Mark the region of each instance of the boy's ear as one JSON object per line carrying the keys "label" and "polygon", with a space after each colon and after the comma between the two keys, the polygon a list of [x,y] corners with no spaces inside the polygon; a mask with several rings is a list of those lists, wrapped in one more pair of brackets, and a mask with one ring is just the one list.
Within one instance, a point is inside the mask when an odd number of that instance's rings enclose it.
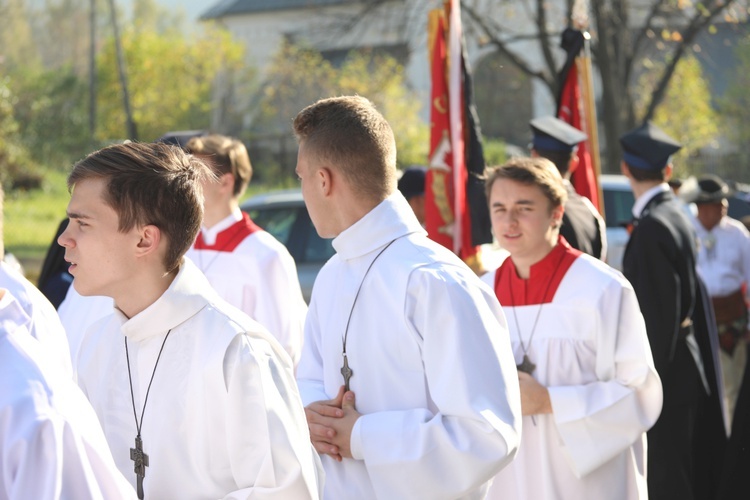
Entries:
{"label": "boy's ear", "polygon": [[226,173],[219,176],[219,185],[221,186],[222,190],[232,192],[234,189],[234,184],[235,180],[233,175],[230,173]]}
{"label": "boy's ear", "polygon": [[140,239],[137,245],[137,252],[138,256],[144,256],[156,251],[157,251],[161,238],[161,232],[159,228],[153,225],[145,225],[140,232]]}

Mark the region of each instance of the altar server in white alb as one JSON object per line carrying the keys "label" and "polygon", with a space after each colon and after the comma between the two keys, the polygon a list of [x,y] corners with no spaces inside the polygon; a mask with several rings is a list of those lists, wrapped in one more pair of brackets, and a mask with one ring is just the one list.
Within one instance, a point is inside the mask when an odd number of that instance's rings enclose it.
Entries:
{"label": "altar server in white alb", "polygon": [[324,99],[302,110],[293,121],[299,143],[297,170],[307,208],[319,235],[331,239],[337,253],[327,262],[316,278],[307,319],[305,344],[297,375],[314,445],[322,455],[326,473],[325,499],[484,499],[491,478],[514,457],[520,438],[520,398],[505,318],[493,293],[455,254],[429,240],[404,197],[396,190],[396,149],[390,125],[368,100],[358,96]]}
{"label": "altar server in white alb", "polygon": [[49,351],[36,339],[30,335],[29,329],[33,322],[10,292],[0,287],[0,499],[130,499],[136,496],[134,489],[116,468],[95,413],[86,399],[69,375],[49,358]]}
{"label": "altar server in white alb", "polygon": [[97,413],[118,468],[133,483],[140,498],[204,499],[209,498],[306,499],[319,497],[319,459],[312,448],[290,358],[264,327],[221,299],[195,265],[183,256],[198,232],[203,213],[201,183],[213,174],[201,160],[171,145],[131,143],[111,146],[93,153],[76,164],[67,180],[72,193],[68,208],[69,226],[59,238],[78,293],[113,297],[115,310],[89,327],[79,351],[77,371],[79,383]]}
{"label": "altar server in white alb", "polygon": [[643,319],[633,288],[623,275],[598,260],[571,247],[559,233],[567,190],[557,169],[549,160],[538,158],[518,158],[488,172],[487,191],[493,231],[500,245],[511,253],[499,268],[482,278],[493,287],[508,318],[512,346],[518,370],[523,416],[523,436],[517,458],[495,478],[488,499],[566,499],[617,500],[648,498],[645,464],[646,432],[658,418],[662,405],[662,386],[655,369]]}
{"label": "altar server in white alb", "polygon": [[0,184],[0,288],[8,289],[16,299],[30,319],[28,329],[31,335],[36,338],[51,355],[50,359],[59,364],[68,377],[72,377],[72,366],[70,360],[69,347],[65,331],[53,305],[49,301],[34,285],[19,272],[3,261],[4,254],[3,225],[3,209],[4,193]]}
{"label": "altar server in white alb", "polygon": [[254,223],[247,214],[240,211],[238,203],[252,176],[251,162],[246,148],[241,141],[221,135],[193,137],[186,145],[186,150],[202,159],[212,168],[218,179],[204,184],[204,218],[202,227],[193,246],[186,254],[204,273],[212,285],[226,301],[239,308],[267,328],[275,336],[297,365],[302,347],[304,322],[307,309],[299,283],[294,260],[284,245]]}

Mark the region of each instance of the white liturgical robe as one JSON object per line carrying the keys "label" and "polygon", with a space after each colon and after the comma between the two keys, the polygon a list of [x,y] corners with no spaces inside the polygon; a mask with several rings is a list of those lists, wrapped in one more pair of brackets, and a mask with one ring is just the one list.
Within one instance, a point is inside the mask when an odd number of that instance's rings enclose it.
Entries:
{"label": "white liturgical robe", "polygon": [[0,260],[0,288],[8,289],[29,317],[30,321],[28,329],[32,336],[39,340],[45,350],[49,351],[50,358],[59,363],[63,371],[72,378],[72,366],[69,347],[65,331],[54,307],[49,301],[35,286],[16,270]]}
{"label": "white liturgical robe", "polygon": [[252,222],[248,215],[238,210],[211,228],[203,228],[186,256],[193,261],[224,300],[237,307],[268,329],[292,358],[296,367],[302,348],[304,323],[307,310],[298,279],[295,262],[284,245]]}
{"label": "white liturgical robe", "polygon": [[[483,499],[491,478],[513,458],[520,438],[520,395],[505,319],[493,292],[453,253],[428,239],[401,192],[397,191],[332,241],[337,253],[326,263],[315,281],[307,320],[305,343],[297,374],[304,405],[334,398],[342,384],[342,343],[350,313],[346,350],[353,375],[350,382],[360,416],[351,433],[351,457],[338,462],[328,456],[322,456],[326,472],[325,499]],[[367,269],[381,250],[392,241],[366,275]]]}
{"label": "white liturgical robe", "polygon": [[65,298],[58,308],[58,314],[67,336],[73,368],[76,369],[78,353],[85,334],[89,327],[99,319],[112,314],[114,305],[112,298],[101,296],[82,296],[76,291],[74,282],[68,289]]}
{"label": "white liturgical robe", "polygon": [[524,416],[521,445],[516,459],[498,474],[491,487],[488,499],[570,500],[618,500],[647,498],[645,458],[646,432],[658,418],[662,405],[661,383],[654,366],[645,326],[633,288],[621,274],[598,260],[574,250],[562,239],[549,255],[531,267],[529,280],[518,279],[511,257],[498,269],[481,278],[495,288],[508,320],[516,363],[521,364],[526,346],[528,357],[536,367],[531,375],[548,389],[553,413]]}
{"label": "white liturgical robe", "polygon": [[135,491],[116,467],[96,416],[88,402],[68,374],[62,372],[58,365],[48,360],[49,352],[41,343],[30,335],[28,329],[32,321],[9,291],[0,300],[0,499],[135,499]]}
{"label": "white liturgical robe", "polygon": [[[311,444],[290,358],[264,328],[219,297],[190,259],[183,259],[180,271],[167,291],[146,309],[129,319],[119,311],[97,322],[88,330],[81,347],[78,360],[79,383],[91,402],[100,420],[117,466],[135,486],[137,480],[129,451],[135,445],[136,429],[125,348],[127,342],[135,409],[141,424],[143,452],[149,456],[143,483],[146,498],[213,499],[318,498],[322,475],[319,459]],[[149,385],[148,399],[144,413],[143,408]]]}

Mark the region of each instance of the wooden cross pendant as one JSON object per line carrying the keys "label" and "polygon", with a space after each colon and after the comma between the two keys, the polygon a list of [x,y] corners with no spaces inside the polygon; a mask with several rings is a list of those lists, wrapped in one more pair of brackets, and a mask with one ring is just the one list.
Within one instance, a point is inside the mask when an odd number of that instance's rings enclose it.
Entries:
{"label": "wooden cross pendant", "polygon": [[517,370],[531,375],[537,366],[529,360],[528,354],[527,356],[525,353],[521,364],[517,366]]}
{"label": "wooden cross pendant", "polygon": [[344,379],[344,384],[345,392],[350,390],[350,380],[353,375],[353,370],[351,370],[348,364],[348,359],[346,353],[343,354],[344,360],[343,365],[340,371]]}
{"label": "wooden cross pendant", "polygon": [[139,499],[144,499],[143,484],[143,479],[145,476],[145,469],[149,464],[149,456],[143,452],[143,446],[140,436],[136,436],[135,441],[135,448],[130,448],[130,459],[134,461],[134,471],[137,477],[137,494]]}

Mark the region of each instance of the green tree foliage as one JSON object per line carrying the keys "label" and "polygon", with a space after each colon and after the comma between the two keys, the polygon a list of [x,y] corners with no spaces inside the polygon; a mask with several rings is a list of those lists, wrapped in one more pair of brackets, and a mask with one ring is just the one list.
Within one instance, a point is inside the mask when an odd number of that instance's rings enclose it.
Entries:
{"label": "green tree foliage", "polygon": [[29,16],[23,0],[8,0],[0,2],[0,49],[0,72],[7,72],[20,65],[27,65],[39,63],[38,52],[32,36],[32,27],[29,21]]}
{"label": "green tree foliage", "polygon": [[88,114],[88,91],[87,82],[76,75],[73,68],[69,66],[55,69],[31,68],[15,72],[12,81],[16,99],[14,105],[16,118],[19,124],[19,134],[35,161],[52,168],[67,168],[71,161],[84,155],[92,146],[89,135]]}
{"label": "green tree foliage", "polygon": [[483,151],[487,167],[496,166],[501,165],[507,161],[508,155],[505,142],[499,139],[491,139],[485,138],[483,142]]}
{"label": "green tree foliage", "polygon": [[259,115],[254,123],[254,130],[266,133],[289,134],[291,121],[301,109],[319,99],[339,95],[361,95],[371,100],[392,126],[397,144],[399,165],[426,164],[429,142],[429,128],[419,116],[420,101],[405,84],[403,67],[390,56],[361,51],[350,53],[340,68],[336,68],[317,51],[286,43],[277,54],[269,70],[266,83],[262,90]]}
{"label": "green tree foliage", "polygon": [[750,161],[750,153],[746,146],[750,139],[750,94],[748,90],[750,86],[750,35],[739,43],[735,50],[737,61],[737,65],[731,79],[726,93],[720,103],[720,109],[726,121],[724,131],[727,138],[740,147],[737,152],[738,157],[736,162],[744,172],[743,179],[747,180],[747,166]]}
{"label": "green tree foliage", "polygon": [[[161,32],[146,28],[144,24],[137,22],[123,30],[122,39],[134,117],[141,140],[153,140],[170,130],[209,128],[212,106],[212,87],[221,72],[243,73],[243,48],[224,31],[209,27],[201,34],[186,35],[178,29],[170,27]],[[97,135],[100,140],[111,140],[125,138],[125,116],[122,106],[121,89],[117,74],[115,50],[111,37],[105,44],[98,58],[98,126]]]}
{"label": "green tree foliage", "polygon": [[0,83],[0,183],[9,190],[23,177],[30,177],[30,171],[32,167],[27,151],[20,140],[18,123],[14,115],[13,109],[15,100],[7,84],[7,79],[2,79]]}
{"label": "green tree foliage", "polygon": [[[677,65],[668,87],[665,98],[656,110],[653,122],[685,146],[675,155],[675,176],[682,177],[692,174],[700,174],[700,165],[691,161],[691,157],[695,157],[699,150],[710,144],[718,134],[721,122],[718,114],[711,105],[711,95],[708,83],[703,76],[700,64],[693,55],[683,57]],[[665,63],[646,60],[646,64],[650,69],[640,77],[639,86],[644,89],[651,88],[658,75],[662,73]],[[638,113],[643,112],[647,104],[642,97],[637,103]],[[645,93],[641,97],[649,94]]]}

